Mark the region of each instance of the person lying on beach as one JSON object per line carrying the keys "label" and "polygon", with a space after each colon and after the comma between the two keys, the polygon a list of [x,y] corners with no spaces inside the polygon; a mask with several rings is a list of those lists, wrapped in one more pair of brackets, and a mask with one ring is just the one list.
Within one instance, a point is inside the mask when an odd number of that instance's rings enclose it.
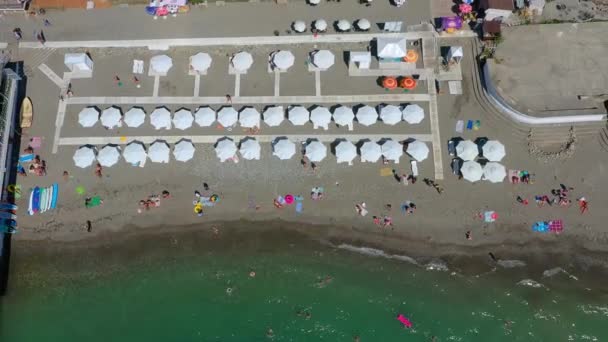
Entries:
{"label": "person lying on beach", "polygon": [[368,212],[366,208],[366,204],[364,202],[360,204],[356,204],[355,206],[357,213],[361,216],[365,216],[369,213]]}
{"label": "person lying on beach", "polygon": [[393,225],[392,217],[388,216],[384,216],[383,223],[383,227],[385,228],[394,226]]}
{"label": "person lying on beach", "polygon": [[164,190],[162,192],[162,197],[163,199],[167,199],[171,198],[171,196],[169,192],[170,191]]}

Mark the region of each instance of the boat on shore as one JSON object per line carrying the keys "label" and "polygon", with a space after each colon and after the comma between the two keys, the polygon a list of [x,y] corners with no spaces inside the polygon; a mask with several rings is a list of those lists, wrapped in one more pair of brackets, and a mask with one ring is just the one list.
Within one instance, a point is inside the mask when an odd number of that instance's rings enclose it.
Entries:
{"label": "boat on shore", "polygon": [[33,108],[32,103],[29,97],[25,97],[22,102],[20,114],[20,126],[22,129],[25,128],[30,128],[32,124],[33,118]]}

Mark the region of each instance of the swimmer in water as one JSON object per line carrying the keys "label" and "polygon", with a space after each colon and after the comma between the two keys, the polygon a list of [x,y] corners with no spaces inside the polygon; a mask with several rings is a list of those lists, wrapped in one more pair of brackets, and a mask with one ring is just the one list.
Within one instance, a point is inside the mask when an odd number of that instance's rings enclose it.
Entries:
{"label": "swimmer in water", "polygon": [[305,319],[308,320],[312,317],[312,314],[311,313],[307,311],[306,313],[305,311]]}
{"label": "swimmer in water", "polygon": [[360,337],[357,335],[353,337],[353,341],[356,342],[360,342]]}
{"label": "swimmer in water", "polygon": [[272,328],[268,328],[266,335],[269,338],[273,338],[274,336],[274,332]]}

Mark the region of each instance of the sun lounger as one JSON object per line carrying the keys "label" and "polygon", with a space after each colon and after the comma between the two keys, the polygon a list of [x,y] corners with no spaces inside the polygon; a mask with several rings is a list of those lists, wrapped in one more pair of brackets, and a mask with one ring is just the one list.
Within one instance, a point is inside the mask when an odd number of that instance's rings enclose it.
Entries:
{"label": "sun lounger", "polygon": [[140,60],[133,60],[133,71],[132,69],[133,74],[143,74],[144,68],[144,61]]}
{"label": "sun lounger", "polygon": [[464,121],[462,120],[458,120],[455,127],[455,131],[458,133],[463,133],[464,127]]}
{"label": "sun lounger", "polygon": [[416,160],[412,160],[411,163],[411,168],[412,174],[414,177],[418,177],[419,175],[418,169],[417,162]]}

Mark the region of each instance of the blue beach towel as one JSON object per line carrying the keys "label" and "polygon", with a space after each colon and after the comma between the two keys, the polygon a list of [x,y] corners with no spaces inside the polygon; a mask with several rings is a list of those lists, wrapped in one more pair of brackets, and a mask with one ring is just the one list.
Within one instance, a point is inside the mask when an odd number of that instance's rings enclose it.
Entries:
{"label": "blue beach towel", "polygon": [[545,233],[543,232],[548,232],[549,228],[548,222],[540,221],[533,224],[532,229],[533,231],[540,232]]}
{"label": "blue beach towel", "polygon": [[466,125],[467,130],[472,130],[473,128],[473,120],[468,120],[467,123],[467,127]]}
{"label": "blue beach towel", "polygon": [[35,156],[34,154],[24,154],[19,157],[19,162],[21,163],[30,162],[34,160]]}
{"label": "blue beach towel", "polygon": [[303,202],[301,201],[300,201],[296,202],[296,204],[295,209],[297,214],[301,214],[303,210]]}

